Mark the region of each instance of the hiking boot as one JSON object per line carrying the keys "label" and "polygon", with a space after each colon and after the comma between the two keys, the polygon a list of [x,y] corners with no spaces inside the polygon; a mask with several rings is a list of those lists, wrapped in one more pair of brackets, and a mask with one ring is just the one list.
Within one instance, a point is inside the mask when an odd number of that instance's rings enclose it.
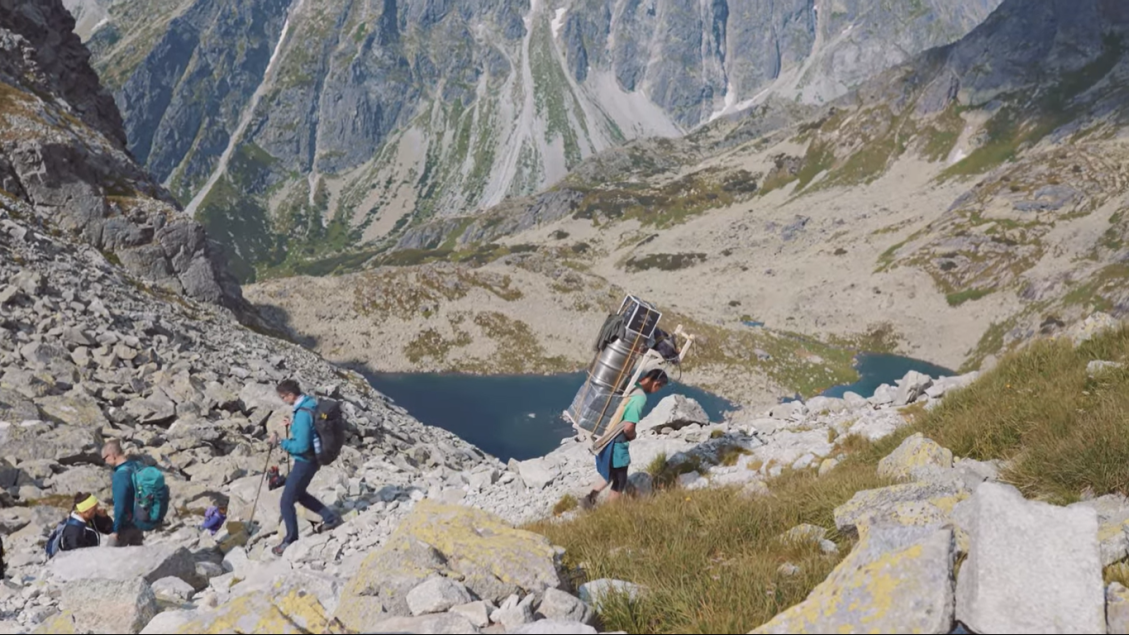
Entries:
{"label": "hiking boot", "polygon": [[327,533],[339,527],[344,524],[343,519],[339,516],[322,523],[316,527],[314,533],[319,534]]}
{"label": "hiking boot", "polygon": [[285,551],[294,541],[284,541],[275,547],[271,550],[272,554],[278,557],[282,557]]}

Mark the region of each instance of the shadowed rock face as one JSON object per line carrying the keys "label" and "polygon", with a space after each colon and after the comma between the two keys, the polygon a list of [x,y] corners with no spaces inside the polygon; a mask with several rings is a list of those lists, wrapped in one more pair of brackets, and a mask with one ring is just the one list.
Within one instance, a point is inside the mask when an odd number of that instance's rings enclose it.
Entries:
{"label": "shadowed rock face", "polygon": [[74,20],[58,0],[33,3],[0,0],[0,135],[0,193],[29,205],[37,219],[48,228],[87,242],[126,267],[131,273],[174,292],[244,312],[246,307],[238,285],[226,273],[201,225],[183,217],[168,193],[133,162],[126,149],[126,137],[119,111],[88,63],[89,54],[73,32]]}

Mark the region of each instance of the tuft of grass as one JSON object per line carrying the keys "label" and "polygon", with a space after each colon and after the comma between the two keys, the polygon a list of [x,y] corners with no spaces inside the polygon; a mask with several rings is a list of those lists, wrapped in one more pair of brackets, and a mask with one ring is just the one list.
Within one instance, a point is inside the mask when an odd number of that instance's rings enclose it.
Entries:
{"label": "tuft of grass", "polygon": [[554,516],[559,516],[578,509],[579,505],[579,501],[572,494],[565,494],[554,506],[552,512]]}
{"label": "tuft of grass", "polygon": [[693,456],[688,460],[675,465],[670,464],[668,457],[664,454],[658,454],[648,465],[645,470],[652,477],[654,489],[667,490],[674,489],[677,484],[679,476],[693,472],[703,474],[707,471],[699,457]]}
{"label": "tuft of grass", "polygon": [[736,465],[741,456],[751,454],[748,450],[743,447],[734,445],[735,446],[727,446],[721,449],[719,453],[719,463],[724,466],[731,467]]}

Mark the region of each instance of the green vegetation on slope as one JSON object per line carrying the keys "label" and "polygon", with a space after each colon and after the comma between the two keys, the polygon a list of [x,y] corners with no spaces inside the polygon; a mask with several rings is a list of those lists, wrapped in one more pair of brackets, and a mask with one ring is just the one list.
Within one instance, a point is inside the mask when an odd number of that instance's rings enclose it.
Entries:
{"label": "green vegetation on slope", "polygon": [[[665,633],[743,633],[762,624],[781,611],[803,600],[836,564],[837,558],[819,555],[818,548],[783,545],[774,538],[800,522],[826,527],[844,554],[849,541],[835,533],[832,511],[857,491],[885,485],[876,472],[877,463],[912,433],[921,432],[963,458],[1006,460],[1002,479],[1017,486],[1028,497],[1064,504],[1078,500],[1083,493],[1096,496],[1129,491],[1129,437],[1124,430],[1129,408],[1129,369],[1112,369],[1091,379],[1087,372],[1088,361],[1126,361],[1129,356],[1129,328],[1101,335],[1076,349],[1068,340],[1040,341],[1003,359],[998,367],[968,388],[947,396],[940,408],[927,412],[914,408],[912,423],[888,438],[873,444],[854,437],[840,441],[840,450],[851,453],[841,465],[821,479],[808,472],[789,472],[769,483],[774,496],[749,499],[733,489],[695,491],[665,490],[649,498],[603,507],[565,522],[545,522],[533,528],[567,549],[569,564],[584,563],[588,579],[611,577],[646,585],[650,590],[638,602],[613,604],[603,615],[607,630]],[[799,565],[799,575],[783,577],[776,570],[784,561]]]}
{"label": "green vegetation on slope", "polygon": [[[812,588],[824,579],[839,561],[839,556],[825,556],[816,544],[783,544],[776,538],[796,525],[805,523],[834,528],[833,509],[849,500],[856,491],[885,486],[873,466],[852,461],[819,480],[811,473],[794,473],[773,482],[774,497],[749,498],[736,489],[715,489],[691,492],[668,488],[647,499],[602,507],[568,522],[547,522],[532,528],[567,549],[567,565],[584,564],[588,579],[608,577],[645,585],[649,590],[637,603],[611,602],[601,615],[606,629],[640,633],[745,633],[805,598]],[[786,561],[799,567],[800,573],[790,577],[777,570]],[[850,551],[847,538],[833,534],[843,553]]]}

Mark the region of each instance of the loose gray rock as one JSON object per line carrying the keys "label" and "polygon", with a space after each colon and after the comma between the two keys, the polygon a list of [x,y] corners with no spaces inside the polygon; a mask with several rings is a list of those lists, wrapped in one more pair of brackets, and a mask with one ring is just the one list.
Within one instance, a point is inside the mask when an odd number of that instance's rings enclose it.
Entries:
{"label": "loose gray rock", "polygon": [[439,576],[431,578],[413,589],[407,594],[406,599],[410,611],[413,616],[436,613],[447,611],[453,607],[471,602],[473,598],[463,585],[447,578]]}
{"label": "loose gray rock", "polygon": [[159,599],[175,602],[183,602],[189,600],[195,592],[195,589],[185,581],[175,577],[170,576],[158,580],[151,585],[152,590],[155,596]]}
{"label": "loose gray rock", "polygon": [[593,607],[598,611],[603,602],[614,595],[624,596],[631,601],[637,600],[643,592],[643,587],[624,581],[609,579],[599,579],[581,585],[578,591],[579,599],[583,602]]}
{"label": "loose gray rock", "polygon": [[557,589],[547,589],[536,613],[537,617],[542,619],[585,624],[591,624],[595,617],[595,613],[591,607],[576,597],[564,591]]}

